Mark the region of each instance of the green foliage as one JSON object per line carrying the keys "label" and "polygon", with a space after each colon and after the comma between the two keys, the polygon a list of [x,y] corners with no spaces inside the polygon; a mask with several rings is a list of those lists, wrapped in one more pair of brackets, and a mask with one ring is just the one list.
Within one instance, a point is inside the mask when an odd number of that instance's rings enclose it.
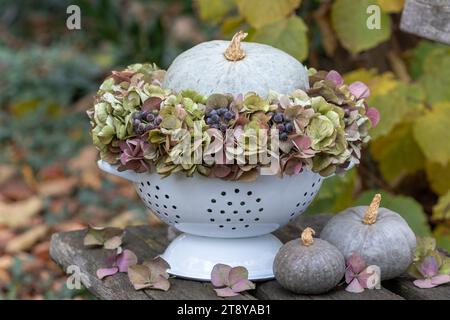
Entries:
{"label": "green foliage", "polygon": [[270,0],[236,0],[239,10],[240,14],[248,21],[251,26],[256,28],[260,28],[271,23],[285,18],[289,16],[300,4],[302,0],[280,0],[276,1]]}
{"label": "green foliage", "polygon": [[344,47],[352,53],[357,53],[372,48],[389,39],[391,32],[391,22],[388,14],[381,12],[380,14],[381,22],[380,29],[369,29],[367,26],[367,21],[369,16],[366,9],[371,5],[377,4],[376,0],[360,0],[356,1],[352,0],[337,0],[334,1],[331,13],[332,23],[338,37]]}

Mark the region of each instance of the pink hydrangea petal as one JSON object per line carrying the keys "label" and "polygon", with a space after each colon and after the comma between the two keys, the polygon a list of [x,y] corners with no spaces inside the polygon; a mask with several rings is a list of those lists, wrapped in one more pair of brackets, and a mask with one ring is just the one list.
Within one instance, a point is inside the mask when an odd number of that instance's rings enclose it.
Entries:
{"label": "pink hydrangea petal", "polygon": [[97,270],[96,273],[97,277],[100,279],[102,279],[108,276],[110,276],[115,274],[120,270],[116,267],[111,267],[113,268],[102,268]]}
{"label": "pink hydrangea petal", "polygon": [[344,84],[343,78],[342,77],[337,71],[333,70],[331,70],[327,75],[325,79],[333,82],[337,85],[335,86],[340,86]]}
{"label": "pink hydrangea petal", "polygon": [[370,109],[369,107],[366,113],[367,117],[370,119],[372,126],[372,128],[376,127],[378,124],[380,119],[380,115],[379,111],[375,108],[371,107]]}
{"label": "pink hydrangea petal", "polygon": [[351,283],[356,276],[355,275],[353,271],[350,267],[348,267],[345,272],[345,281],[347,284]]}
{"label": "pink hydrangea petal", "polygon": [[226,288],[216,289],[214,289],[216,293],[219,297],[231,297],[239,295],[239,293],[234,292],[231,288],[227,287]]}
{"label": "pink hydrangea petal", "polygon": [[248,271],[245,267],[239,266],[235,267],[233,267],[229,272],[228,279],[228,283],[231,287],[232,286],[242,280],[244,280],[248,279]]}
{"label": "pink hydrangea petal", "polygon": [[438,275],[431,278],[431,280],[432,284],[439,285],[443,284],[448,283],[450,282],[450,275]]}
{"label": "pink hydrangea petal", "polygon": [[367,85],[359,81],[357,81],[349,85],[349,91],[358,99],[365,99],[369,97],[370,95],[370,90],[367,86]]}
{"label": "pink hydrangea petal", "polygon": [[301,150],[305,150],[310,148],[311,144],[311,140],[308,136],[302,135],[304,136],[300,136],[293,139],[293,143]]}
{"label": "pink hydrangea petal", "polygon": [[345,289],[347,292],[356,293],[361,293],[365,290],[364,289],[359,282],[357,278],[354,278],[350,283]]}
{"label": "pink hydrangea petal", "polygon": [[438,274],[439,272],[439,266],[437,261],[435,257],[433,256],[427,256],[423,261],[418,267],[419,272],[423,275],[424,278],[429,278],[434,276]]}
{"label": "pink hydrangea petal", "polygon": [[413,282],[415,286],[420,287],[418,288],[426,289],[436,287],[437,285],[432,283],[431,279],[418,279]]}
{"label": "pink hydrangea petal", "polygon": [[227,286],[228,284],[228,277],[232,267],[224,264],[216,264],[213,268],[211,274],[211,282],[213,286],[218,287]]}
{"label": "pink hydrangea petal", "polygon": [[356,274],[357,274],[363,271],[367,266],[364,260],[360,254],[356,252],[354,252],[347,260],[346,262],[348,267],[350,267],[352,271]]}
{"label": "pink hydrangea petal", "polygon": [[255,284],[249,280],[247,279],[242,279],[240,280],[231,286],[231,289],[235,292],[241,292],[255,289]]}
{"label": "pink hydrangea petal", "polygon": [[128,272],[128,267],[134,265],[136,265],[138,261],[137,257],[131,250],[125,249],[117,258],[116,263],[119,270],[119,272]]}

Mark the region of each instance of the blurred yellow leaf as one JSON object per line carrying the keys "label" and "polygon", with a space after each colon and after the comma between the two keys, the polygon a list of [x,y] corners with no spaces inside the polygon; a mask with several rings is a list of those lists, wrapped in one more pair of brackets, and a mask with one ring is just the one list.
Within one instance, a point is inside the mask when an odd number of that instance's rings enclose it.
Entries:
{"label": "blurred yellow leaf", "polygon": [[197,0],[198,5],[199,9],[200,18],[205,21],[212,23],[217,23],[221,21],[227,13],[231,11],[235,5],[235,0]]}
{"label": "blurred yellow leaf", "polygon": [[302,19],[294,15],[287,19],[284,19],[274,22],[259,29],[256,29],[255,33],[251,39],[253,41],[270,45],[280,49],[286,52],[301,61],[303,61],[308,55],[308,51],[307,28]]}
{"label": "blurred yellow leaf", "polygon": [[440,197],[437,204],[433,207],[433,211],[432,218],[435,220],[439,220],[450,219],[450,191],[444,195]]}
{"label": "blurred yellow leaf", "polygon": [[43,209],[44,205],[42,199],[36,196],[34,196],[25,200],[8,203],[0,202],[0,224],[4,224],[12,228],[21,227],[25,226],[29,223],[31,218],[37,214]]}
{"label": "blurred yellow leaf", "polygon": [[32,228],[20,235],[8,242],[6,246],[5,251],[9,253],[15,253],[20,251],[24,251],[30,249],[35,243],[41,239],[48,233],[49,227],[43,224],[44,225],[39,225]]}
{"label": "blurred yellow leaf", "polygon": [[378,3],[382,9],[384,11],[388,13],[397,13],[402,11],[404,4],[405,0],[377,0]]}
{"label": "blurred yellow leaf", "polygon": [[447,223],[441,223],[438,225],[436,227],[433,234],[437,241],[437,245],[442,248],[443,248],[448,251],[450,251],[450,224],[447,220]]}
{"label": "blurred yellow leaf", "polygon": [[440,164],[434,162],[428,161],[425,166],[428,180],[433,190],[434,191],[441,195],[445,193],[450,190],[450,163],[444,166]]}
{"label": "blurred yellow leaf", "polygon": [[445,165],[450,162],[450,102],[443,103],[439,103],[435,105],[423,116],[417,119],[414,130],[415,137],[424,154],[429,160]]}
{"label": "blurred yellow leaf", "polygon": [[245,21],[243,17],[239,16],[231,16],[233,17],[229,17],[225,18],[222,24],[220,29],[222,34],[225,36],[230,36],[230,37],[241,29],[242,29],[242,26]]}
{"label": "blurred yellow leaf", "polygon": [[370,148],[373,158],[378,161],[380,170],[384,178],[389,182],[393,182],[404,175],[410,174],[424,168],[425,160],[421,150],[414,139],[413,133],[412,122],[405,122],[396,126],[389,135],[383,136],[373,141]]}
{"label": "blurred yellow leaf", "polygon": [[376,69],[358,69],[348,73],[344,75],[345,82],[349,84],[356,81],[361,81],[368,85],[370,89],[372,97],[379,95],[384,95],[396,87],[399,83],[392,72],[385,72],[381,74],[378,74]]}
{"label": "blurred yellow leaf", "polygon": [[391,21],[389,15],[380,11],[380,28],[368,29],[368,20],[371,14],[367,13],[367,9],[371,5],[377,4],[376,0],[336,0],[333,4],[331,12],[332,24],[340,41],[344,48],[355,54],[365,50],[373,48],[379,44],[389,39],[391,32]]}
{"label": "blurred yellow leaf", "polygon": [[236,0],[239,10],[242,16],[246,18],[250,25],[256,28],[259,28],[263,26],[286,17],[293,12],[296,8],[300,6],[302,0],[279,0],[275,1],[271,0]]}
{"label": "blurred yellow leaf", "polygon": [[424,98],[424,93],[421,87],[415,84],[409,85],[400,82],[394,89],[390,90],[387,94],[371,96],[368,100],[368,104],[372,107],[377,108],[380,113],[380,121],[377,127],[371,130],[371,136],[375,139],[390,133],[393,128],[404,120],[419,114],[424,110],[423,100]]}

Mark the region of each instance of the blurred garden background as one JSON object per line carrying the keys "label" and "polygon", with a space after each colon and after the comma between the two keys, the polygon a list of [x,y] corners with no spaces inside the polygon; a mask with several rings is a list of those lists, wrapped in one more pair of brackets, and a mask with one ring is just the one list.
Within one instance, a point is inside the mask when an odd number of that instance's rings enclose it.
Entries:
{"label": "blurred garden background", "polygon": [[[310,67],[338,71],[344,74],[347,81],[360,80],[369,84],[372,94],[369,104],[381,112],[381,122],[372,132],[373,139],[363,154],[362,164],[345,175],[327,180],[307,214],[334,213],[355,204],[367,204],[375,191],[383,194],[383,205],[400,213],[418,235],[433,235],[442,247],[450,249],[450,47],[401,32],[399,28],[403,0],[174,0],[133,1],[129,0],[40,0],[1,0],[0,5],[0,221],[0,299],[21,299],[92,298],[85,290],[67,290],[65,274],[48,258],[49,239],[52,233],[83,228],[88,225],[112,225],[122,227],[131,224],[160,223],[156,218],[147,214],[129,183],[118,178],[101,174],[96,166],[97,153],[90,143],[88,119],[84,112],[91,106],[96,89],[111,70],[116,70],[135,62],[154,62],[165,69],[180,52],[200,42],[213,39],[229,39],[236,30],[246,30],[249,34],[248,41],[267,43],[286,51]],[[366,29],[366,7],[375,3],[382,9],[380,30]],[[77,4],[81,10],[81,31],[66,28],[67,6]]]}

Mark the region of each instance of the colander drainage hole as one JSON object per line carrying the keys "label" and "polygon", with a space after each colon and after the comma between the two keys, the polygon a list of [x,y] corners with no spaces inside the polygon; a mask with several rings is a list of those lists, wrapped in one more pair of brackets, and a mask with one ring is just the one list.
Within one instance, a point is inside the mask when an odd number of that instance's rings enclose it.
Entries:
{"label": "colander drainage hole", "polygon": [[160,187],[157,185],[154,187],[158,190],[160,190]]}
{"label": "colander drainage hole", "polygon": [[254,221],[259,221],[259,218],[255,218]]}
{"label": "colander drainage hole", "polygon": [[157,195],[154,196],[156,197],[154,198],[159,199],[159,196]]}
{"label": "colander drainage hole", "polygon": [[139,190],[142,194],[142,188],[139,188]]}
{"label": "colander drainage hole", "polygon": [[223,228],[224,226],[223,225],[219,225],[219,228]]}
{"label": "colander drainage hole", "polygon": [[150,185],[152,184],[148,181],[146,182],[149,187]]}
{"label": "colander drainage hole", "polygon": [[241,206],[244,206],[245,204],[244,200],[243,202],[242,200],[240,203]]}
{"label": "colander drainage hole", "polygon": [[208,207],[207,212],[211,213],[212,211],[213,210],[209,208]]}
{"label": "colander drainage hole", "polygon": [[147,195],[150,199],[151,198],[151,194],[149,193],[147,193]]}
{"label": "colander drainage hole", "polygon": [[257,202],[259,203],[261,200],[261,198],[257,198],[256,201]]}
{"label": "colander drainage hole", "polygon": [[238,212],[239,211],[235,210],[234,209],[233,214],[238,214]]}
{"label": "colander drainage hole", "polygon": [[249,208],[247,211],[246,209],[246,213],[251,213],[251,210]]}
{"label": "colander drainage hole", "polygon": [[221,215],[222,214],[225,214],[225,211],[224,210],[220,210]]}
{"label": "colander drainage hole", "polygon": [[211,201],[212,203],[216,203],[216,199],[211,199]]}
{"label": "colander drainage hole", "polygon": [[242,218],[240,218],[239,221],[243,222],[245,220]]}
{"label": "colander drainage hole", "polygon": [[176,218],[180,219],[180,216],[178,215],[176,215]]}
{"label": "colander drainage hole", "polygon": [[211,217],[210,221],[213,222],[216,220],[212,218]]}
{"label": "colander drainage hole", "polygon": [[253,195],[252,194],[252,191],[248,191],[247,194],[249,196]]}
{"label": "colander drainage hole", "polygon": [[232,206],[232,202],[230,201],[228,202],[227,203],[228,206]]}
{"label": "colander drainage hole", "polygon": [[259,208],[259,212],[262,212],[264,209],[265,208]]}
{"label": "colander drainage hole", "polygon": [[297,207],[299,207],[301,203],[297,203],[296,206]]}
{"label": "colander drainage hole", "polygon": [[308,193],[306,191],[304,194],[304,197],[306,197]]}
{"label": "colander drainage hole", "polygon": [[166,194],[165,197],[167,199],[169,199],[169,195]]}
{"label": "colander drainage hole", "polygon": [[228,222],[230,222],[232,220],[228,218],[228,219],[225,220]]}
{"label": "colander drainage hole", "polygon": [[167,209],[167,205],[163,205],[164,208]]}
{"label": "colander drainage hole", "polygon": [[232,227],[232,230],[236,230],[236,227]]}
{"label": "colander drainage hole", "polygon": [[240,190],[236,188],[234,191],[235,193],[239,193],[240,191]]}
{"label": "colander drainage hole", "polygon": [[248,225],[243,226],[246,228],[247,228],[250,226]]}
{"label": "colander drainage hole", "polygon": [[222,191],[221,194],[222,196],[226,196],[226,192],[224,191]]}
{"label": "colander drainage hole", "polygon": [[178,208],[174,205],[171,207],[176,210]]}

